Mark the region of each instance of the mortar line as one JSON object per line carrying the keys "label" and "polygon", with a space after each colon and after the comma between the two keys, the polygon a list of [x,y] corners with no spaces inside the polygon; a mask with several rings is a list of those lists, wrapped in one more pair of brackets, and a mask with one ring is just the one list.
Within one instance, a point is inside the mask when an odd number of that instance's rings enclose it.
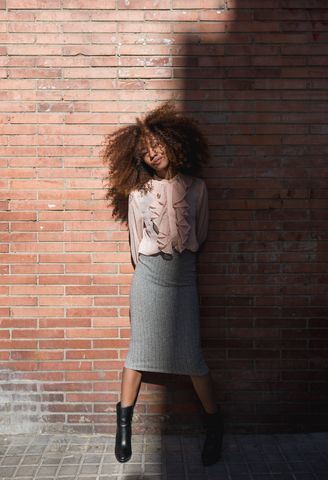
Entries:
{"label": "mortar line", "polygon": [[224,438],[223,436],[223,440],[221,456],[220,460],[222,461],[223,458],[224,463],[228,478],[228,480],[232,480],[232,476],[230,469],[229,464],[226,460],[225,456],[224,455]]}
{"label": "mortar line", "polygon": [[50,437],[44,450],[41,454],[41,457],[33,476],[33,480],[36,478],[39,471],[42,465],[44,458],[45,453],[46,455],[48,448],[49,450],[49,445],[51,444],[52,440],[52,438]]}
{"label": "mortar line", "polygon": [[161,435],[161,458],[162,470],[162,474],[163,480],[167,480],[167,471],[165,457],[165,448],[164,437],[165,436]]}
{"label": "mortar line", "polygon": [[250,469],[248,460],[244,451],[241,444],[240,440],[240,436],[238,435],[237,434],[236,439],[237,443],[239,447],[239,449],[244,460],[245,466],[246,464],[247,473],[249,477],[249,480],[254,480],[254,478]]}
{"label": "mortar line", "polygon": [[140,479],[143,479],[144,477],[146,466],[145,468],[146,458],[146,439],[147,437],[144,433],[143,438],[142,450],[141,459],[141,470]]}
{"label": "mortar line", "polygon": [[256,438],[256,444],[259,448],[259,450],[261,454],[268,469],[268,471],[270,475],[271,479],[275,480],[274,479],[274,472],[271,471],[271,468],[269,462],[266,457],[265,453],[262,449],[262,445],[261,442],[258,443]]}
{"label": "mortar line", "polygon": [[[78,465],[76,474],[76,478],[78,478],[79,475],[83,464],[84,454],[87,450],[90,441],[90,437],[89,436],[88,442],[85,447],[84,451],[84,453],[82,449],[80,452],[75,452],[77,453],[81,453],[81,457]],[[72,443],[72,441],[70,441],[67,447],[71,445]],[[57,472],[56,473],[57,475]]]}
{"label": "mortar line", "polygon": [[106,453],[107,449],[108,441],[107,439],[106,441],[103,452],[102,453],[101,459],[99,464],[98,471],[97,475],[96,480],[99,480],[99,475],[101,474],[101,470],[104,463],[104,457]]}
{"label": "mortar line", "polygon": [[[291,474],[294,480],[297,480],[297,478],[294,474],[287,458],[284,454],[284,452],[277,440],[275,436],[273,436],[274,440],[276,443],[278,450],[279,451],[283,458],[285,463],[290,471]],[[293,443],[295,443],[294,440]]]}
{"label": "mortar line", "polygon": [[62,455],[59,463],[55,473],[54,478],[53,480],[56,480],[60,470],[63,464],[63,462],[65,457],[65,453],[68,449],[68,448],[72,442],[71,439],[66,445],[64,452],[62,452]]}
{"label": "mortar line", "polygon": [[11,446],[13,446],[13,444],[11,443],[9,444],[8,444],[7,448],[4,453],[3,456],[2,460],[0,461],[0,465],[2,465],[4,460],[7,455],[8,451]]}
{"label": "mortar line", "polygon": [[[295,445],[298,451],[299,451],[308,467],[309,467],[316,480],[319,480],[317,475],[312,466],[310,462],[305,456],[303,452],[299,447],[297,442],[296,442],[293,434],[292,433],[293,437],[293,442]],[[313,439],[311,443],[314,444],[315,442],[314,443]],[[317,448],[318,448],[316,445],[314,446]]]}
{"label": "mortar line", "polygon": [[182,436],[183,435],[179,434],[180,447],[182,455],[183,460],[183,464],[184,470],[185,480],[189,480],[189,478],[187,466],[186,456],[185,452],[183,448],[182,440]]}
{"label": "mortar line", "polygon": [[[30,447],[32,442],[33,442],[34,436],[31,436],[31,438],[30,442],[25,445],[25,449],[23,453],[22,452],[22,457],[16,466],[16,467],[12,476],[12,478],[15,478],[19,468],[21,467],[24,459],[25,458],[27,449]],[[14,445],[10,445],[13,446],[15,447],[15,445]],[[18,445],[16,445],[16,446],[20,446]]]}

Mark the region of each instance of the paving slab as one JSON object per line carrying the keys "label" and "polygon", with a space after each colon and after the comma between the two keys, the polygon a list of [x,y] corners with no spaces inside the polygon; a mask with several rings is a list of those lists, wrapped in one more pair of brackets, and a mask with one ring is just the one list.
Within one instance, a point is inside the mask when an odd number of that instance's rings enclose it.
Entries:
{"label": "paving slab", "polygon": [[224,435],[222,457],[218,463],[209,467],[204,467],[201,462],[201,451],[206,435],[132,435],[133,456],[129,462],[121,464],[116,461],[114,453],[115,436],[109,435],[0,435],[0,480],[132,480],[328,480],[328,433],[320,433],[268,435]]}

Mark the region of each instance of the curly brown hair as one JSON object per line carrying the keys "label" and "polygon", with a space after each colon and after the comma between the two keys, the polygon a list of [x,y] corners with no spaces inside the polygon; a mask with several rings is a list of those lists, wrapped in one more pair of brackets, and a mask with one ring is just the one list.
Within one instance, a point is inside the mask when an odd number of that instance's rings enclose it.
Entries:
{"label": "curly brown hair", "polygon": [[108,187],[106,198],[112,201],[114,217],[120,217],[121,204],[120,199],[128,196],[132,190],[141,190],[145,192],[151,188],[149,182],[155,171],[144,162],[142,153],[148,138],[155,137],[165,147],[167,156],[174,170],[187,175],[198,175],[202,165],[210,158],[209,143],[197,120],[187,115],[178,113],[173,103],[166,102],[147,114],[143,120],[136,118],[136,123],[131,125],[121,127],[111,134],[105,135],[105,149],[103,155],[103,161],[108,167]]}

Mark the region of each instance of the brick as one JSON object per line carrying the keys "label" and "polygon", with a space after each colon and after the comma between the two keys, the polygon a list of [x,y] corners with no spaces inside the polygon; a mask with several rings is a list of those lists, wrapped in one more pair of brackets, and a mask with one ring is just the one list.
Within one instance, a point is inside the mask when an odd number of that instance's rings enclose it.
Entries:
{"label": "brick", "polygon": [[63,360],[63,353],[61,352],[49,351],[16,351],[11,353],[11,356],[12,360]]}
{"label": "brick", "polygon": [[64,306],[77,305],[85,305],[87,306],[92,305],[92,298],[90,297],[69,297],[65,295],[64,297],[41,297],[39,300],[39,304],[40,306],[51,305],[60,305]]}
{"label": "brick", "polygon": [[53,262],[58,263],[72,262],[89,263],[90,261],[90,256],[88,255],[71,254],[53,255],[42,255],[41,253],[39,260],[43,263],[49,263]]}
{"label": "brick", "polygon": [[141,33],[171,33],[171,26],[169,23],[165,24],[164,23],[158,24],[144,23],[146,22],[138,23],[124,23],[122,22],[118,24],[118,32],[121,33],[136,33],[134,32]]}
{"label": "brick", "polygon": [[282,0],[282,4],[281,7],[284,8],[290,9],[309,8],[319,8],[321,9],[328,8],[327,3],[322,0],[310,0],[312,1],[306,0],[300,0],[299,2],[294,0]]}
{"label": "brick", "polygon": [[20,317],[25,315],[23,314],[27,314],[29,316],[54,316],[54,317],[63,315],[63,309],[55,308],[32,308],[24,309],[16,307],[17,308],[12,308],[11,313],[12,317]]}
{"label": "brick", "polygon": [[292,11],[284,9],[276,9],[272,10],[259,10],[254,12],[254,19],[257,21],[285,21],[289,20],[295,22],[302,21],[307,19],[307,12],[301,9]]}
{"label": "brick", "polygon": [[85,315],[96,316],[117,316],[117,309],[115,308],[87,308],[81,309],[75,308],[67,308],[67,312],[68,316],[80,316],[83,311]]}
{"label": "brick", "polygon": [[135,68],[133,69],[123,68],[118,70],[118,74],[119,78],[140,78],[138,77],[142,76],[145,78],[158,78],[156,77],[165,78],[170,78],[171,76],[171,70],[168,68],[158,68],[154,69],[148,68],[149,69],[145,70],[142,68]]}
{"label": "brick", "polygon": [[307,43],[307,34],[295,34],[275,33],[265,34],[255,34],[255,43],[265,44],[266,43],[275,44],[273,43],[284,44],[293,44],[295,43],[300,44]]}
{"label": "brick", "polygon": [[[178,68],[174,69],[174,77],[177,78],[181,77],[192,78],[208,78],[212,71],[209,69],[204,69],[206,68],[201,69],[201,71],[198,69],[176,69]],[[210,75],[214,78],[223,78],[226,76],[221,72],[215,72],[217,73]]]}
{"label": "brick", "polygon": [[306,64],[306,59],[301,57],[267,57],[257,57],[255,58],[254,59],[254,65],[257,66],[298,66],[300,65],[305,66]]}
{"label": "brick", "polygon": [[304,45],[300,46],[288,45],[283,45],[281,48],[281,54],[284,55],[300,55],[304,56],[304,55],[308,56],[317,55],[324,55],[325,47],[323,46]]}
{"label": "brick", "polygon": [[248,44],[252,43],[252,36],[248,35],[240,34],[231,34],[227,36],[217,35],[200,35],[201,43],[204,44],[221,44],[219,43],[228,44]]}
{"label": "brick", "polygon": [[91,283],[91,277],[86,275],[79,275],[81,276],[73,275],[58,276],[52,275],[48,275],[42,276],[42,274],[39,278],[39,282],[41,286],[42,284],[49,285],[56,285],[60,284],[65,285],[90,285]]}
{"label": "brick", "polygon": [[90,0],[63,0],[63,8],[66,9],[85,9],[89,10],[93,9],[95,10],[99,9],[103,10],[107,9],[111,9],[111,10],[115,8],[115,1],[113,0],[94,0],[96,1]]}
{"label": "brick", "polygon": [[12,332],[12,338],[64,338],[64,330],[55,329],[51,329],[32,330],[29,329],[25,330],[22,329],[18,330],[13,329]]}
{"label": "brick", "polygon": [[80,338],[86,337],[95,338],[106,338],[117,337],[118,335],[118,330],[113,328],[109,329],[104,329],[98,328],[91,330],[93,329],[87,328],[89,329],[66,329],[66,332],[67,338],[75,337]]}
{"label": "brick", "polygon": [[69,348],[73,349],[77,349],[81,350],[86,349],[90,349],[91,343],[91,342],[84,340],[49,340],[49,339],[45,341],[41,340],[39,342],[40,349],[44,348],[47,349],[51,348],[58,349],[58,348],[65,349]]}
{"label": "brick", "polygon": [[[77,264],[76,265],[72,264],[71,265],[67,265],[66,272],[69,273],[102,273],[111,274],[118,273],[118,267],[117,265],[101,264],[81,265]],[[78,278],[80,277],[76,277],[77,281],[74,283],[79,283]],[[111,282],[108,281],[103,283],[113,283],[115,282]],[[86,278],[86,275],[81,278]],[[89,280],[87,283],[91,283]],[[106,277],[109,278],[111,277]],[[85,283],[87,282],[82,282]]]}
{"label": "brick", "polygon": [[40,319],[39,324],[40,322],[40,327],[45,328],[57,328],[62,327],[60,328],[71,327],[79,326],[82,327],[90,327],[91,325],[91,319],[89,318],[82,318],[80,319],[80,323],[74,318],[55,318],[57,319],[51,318],[43,318],[45,319]]}
{"label": "brick", "polygon": [[11,188],[16,189],[59,189],[63,188],[63,182],[60,180],[48,180],[44,181],[34,180],[36,181],[30,180],[27,181],[23,180],[13,180],[11,183]]}
{"label": "brick", "polygon": [[191,24],[185,23],[177,23],[173,25],[173,32],[176,33],[206,33],[221,32],[225,32],[225,25],[223,24],[218,23],[210,24],[208,23],[204,24],[200,24],[194,23],[196,24],[189,23]]}
{"label": "brick", "polygon": [[262,9],[260,8],[268,9],[273,8],[271,9],[277,8],[277,4],[273,1],[272,0],[268,0],[265,4],[259,0],[227,0],[227,5],[230,10],[230,8],[232,9],[236,8],[241,9]]}
{"label": "brick", "polygon": [[166,21],[175,22],[179,21],[188,22],[188,21],[193,22],[197,22],[198,18],[198,11],[193,12],[189,12],[182,11],[184,12],[174,11],[162,11],[156,10],[158,11],[145,11],[145,21],[156,21],[154,22],[162,21]]}
{"label": "brick", "polygon": [[173,0],[172,5],[173,9],[199,9],[197,8],[204,9],[219,8],[224,7],[224,0],[189,0],[191,1],[185,0]]}
{"label": "brick", "polygon": [[63,251],[62,245],[58,244],[43,244],[33,243],[29,242],[31,243],[12,243],[11,246],[11,251],[14,252],[45,252],[43,251],[59,252]]}
{"label": "brick", "polygon": [[58,286],[50,287],[36,285],[30,286],[23,286],[19,285],[21,286],[15,286],[11,287],[11,294],[14,295],[50,295],[48,294],[55,295],[62,295],[64,292],[63,287]]}
{"label": "brick", "polygon": [[[12,265],[12,266],[11,270],[13,274],[29,274],[48,273],[46,274],[53,273],[63,273],[63,266],[59,265],[47,265],[47,268],[43,265],[38,265],[35,264],[31,265]],[[21,283],[19,282],[13,282],[16,283]],[[37,283],[35,282],[30,282],[32,283]]]}
{"label": "brick", "polygon": [[36,255],[28,254],[27,255],[21,254],[8,254],[6,255],[2,255],[2,259],[3,263],[36,263]]}
{"label": "brick", "polygon": [[274,88],[281,89],[305,89],[305,81],[303,80],[282,80],[284,79],[274,80],[269,79],[267,80],[254,80],[254,88],[265,89],[276,89]]}
{"label": "brick", "polygon": [[227,33],[242,32],[280,32],[280,27],[278,22],[249,22],[251,23],[243,22],[236,22],[227,25]]}
{"label": "brick", "polygon": [[326,26],[322,23],[320,22],[311,24],[310,22],[282,22],[282,30],[285,31],[302,31],[309,32],[326,31]]}

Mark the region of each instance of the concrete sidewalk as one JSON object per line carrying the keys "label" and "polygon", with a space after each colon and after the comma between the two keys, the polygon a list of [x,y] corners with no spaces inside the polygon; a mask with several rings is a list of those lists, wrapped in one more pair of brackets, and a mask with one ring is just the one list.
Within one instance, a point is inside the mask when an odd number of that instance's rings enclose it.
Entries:
{"label": "concrete sidewalk", "polygon": [[225,435],[222,458],[216,465],[204,468],[200,460],[201,448],[205,435],[169,435],[163,436],[133,435],[133,457],[127,464],[120,464],[116,461],[113,451],[115,438],[111,435],[106,436],[78,435],[34,435],[0,436],[0,480],[14,479],[25,480],[52,480],[56,479],[65,480],[81,479],[94,480],[223,480],[328,480],[328,433],[314,433],[310,434],[255,435]]}

